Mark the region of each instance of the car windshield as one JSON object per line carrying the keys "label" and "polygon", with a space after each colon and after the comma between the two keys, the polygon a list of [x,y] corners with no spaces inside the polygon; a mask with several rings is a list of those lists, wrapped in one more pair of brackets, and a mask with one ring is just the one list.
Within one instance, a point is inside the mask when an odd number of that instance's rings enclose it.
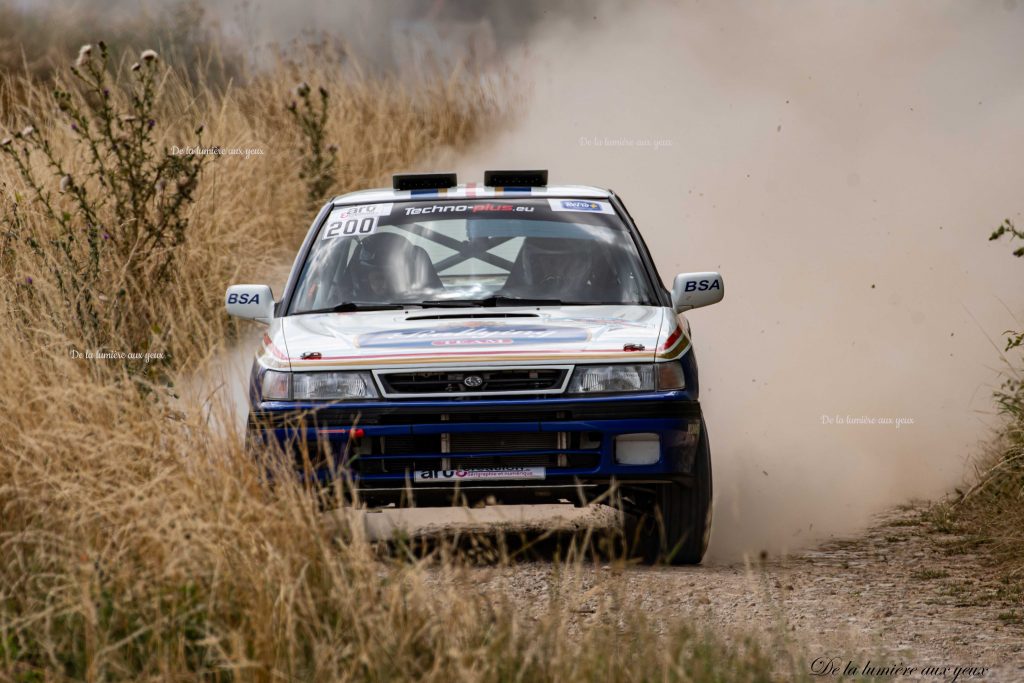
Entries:
{"label": "car windshield", "polygon": [[498,199],[483,200],[441,200],[368,204],[335,207],[322,226],[304,264],[292,301],[291,314],[388,306],[423,305],[608,304],[651,304],[655,298],[632,237],[609,202],[589,199],[542,198]]}

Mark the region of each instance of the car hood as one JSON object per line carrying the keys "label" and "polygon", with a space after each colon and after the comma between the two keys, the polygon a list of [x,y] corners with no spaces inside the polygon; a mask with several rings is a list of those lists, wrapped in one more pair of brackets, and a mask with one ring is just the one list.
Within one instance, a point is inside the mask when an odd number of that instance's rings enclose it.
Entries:
{"label": "car hood", "polygon": [[263,357],[270,366],[294,369],[371,369],[386,366],[480,365],[503,364],[560,364],[582,362],[632,362],[679,357],[690,345],[685,326],[669,308],[621,305],[617,306],[596,306],[409,309],[411,310],[294,315],[275,320],[264,339]]}

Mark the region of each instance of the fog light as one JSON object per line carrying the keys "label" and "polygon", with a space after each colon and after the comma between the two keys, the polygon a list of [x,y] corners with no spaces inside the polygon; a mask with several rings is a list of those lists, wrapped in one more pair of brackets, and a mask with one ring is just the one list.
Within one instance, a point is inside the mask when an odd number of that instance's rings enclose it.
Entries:
{"label": "fog light", "polygon": [[615,459],[619,464],[630,465],[649,465],[657,463],[660,458],[660,437],[654,433],[633,433],[615,436]]}

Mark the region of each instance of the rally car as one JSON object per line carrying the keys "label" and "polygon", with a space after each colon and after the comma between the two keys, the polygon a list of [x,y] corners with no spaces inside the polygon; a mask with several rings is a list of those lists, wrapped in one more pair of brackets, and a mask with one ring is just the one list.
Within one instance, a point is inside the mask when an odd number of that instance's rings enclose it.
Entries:
{"label": "rally car", "polygon": [[321,208],[301,247],[280,300],[264,285],[234,285],[226,293],[227,312],[267,325],[251,374],[248,439],[294,457],[296,468],[320,481],[345,481],[359,500],[371,505],[445,503],[483,499],[509,503],[619,500],[635,520],[643,546],[674,563],[699,563],[707,545],[711,519],[712,478],[708,436],[698,398],[698,372],[685,311],[722,300],[723,278],[716,272],[679,273],[666,291],[636,226],[618,196],[611,191],[585,186],[548,186],[546,171],[487,171],[482,184],[457,185],[455,174],[395,175],[392,189],[359,191],[334,198]]}

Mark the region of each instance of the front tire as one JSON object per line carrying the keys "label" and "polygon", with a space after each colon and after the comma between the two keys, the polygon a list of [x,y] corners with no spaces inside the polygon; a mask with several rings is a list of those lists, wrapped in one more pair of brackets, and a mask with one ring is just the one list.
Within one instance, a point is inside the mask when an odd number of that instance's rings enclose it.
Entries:
{"label": "front tire", "polygon": [[709,542],[712,519],[712,500],[713,486],[709,444],[706,428],[702,420],[701,433],[696,452],[692,478],[686,483],[672,482],[657,486],[651,501],[650,509],[642,513],[630,535],[635,539],[645,559],[652,561],[662,561],[672,565],[695,565],[701,562]]}

